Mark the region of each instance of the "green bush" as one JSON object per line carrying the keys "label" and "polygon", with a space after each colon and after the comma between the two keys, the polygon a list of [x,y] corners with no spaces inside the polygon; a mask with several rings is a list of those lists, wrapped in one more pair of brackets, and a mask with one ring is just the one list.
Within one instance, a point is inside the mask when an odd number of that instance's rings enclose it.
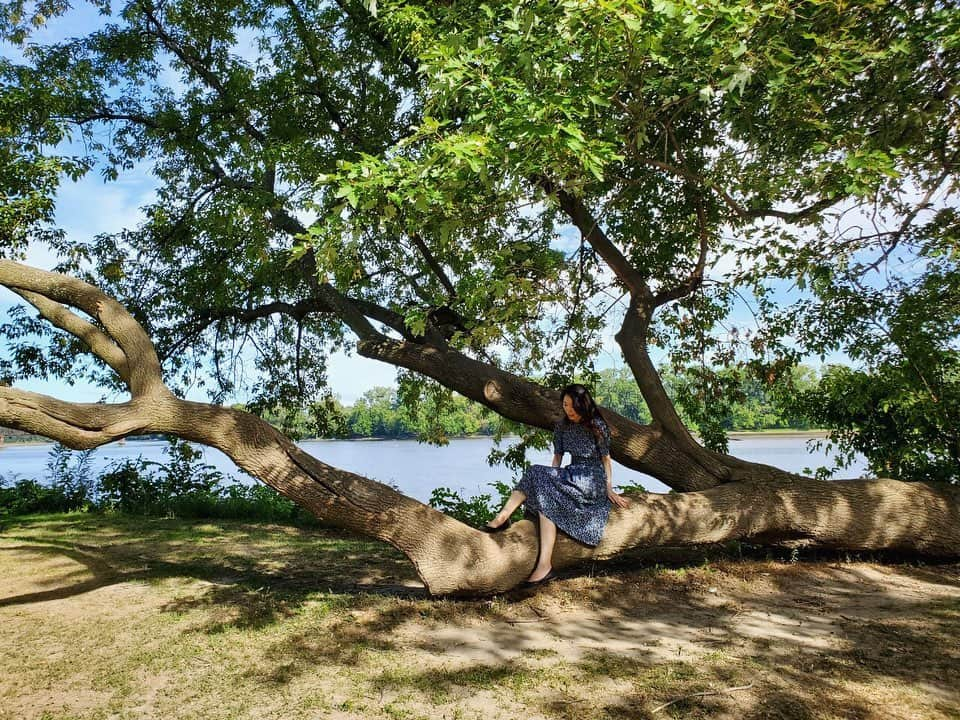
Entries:
{"label": "green bush", "polygon": [[33,479],[18,478],[8,479],[0,474],[0,513],[7,514],[56,513],[87,509],[95,506],[97,482],[91,475],[90,458],[93,451],[74,452],[58,444],[49,453],[45,471],[51,482],[45,484]]}
{"label": "green bush", "polygon": [[820,426],[831,428],[827,444],[835,447],[836,470],[850,465],[858,452],[866,457],[871,474],[903,481],[936,481],[960,484],[960,353],[944,352],[925,366],[918,361],[901,361],[880,362],[867,371],[838,366],[829,367],[816,390],[795,393],[790,399],[791,406]]}
{"label": "green bush", "polygon": [[[489,485],[497,492],[497,500],[494,502],[491,494],[482,494],[465,499],[458,493],[449,488],[443,487],[437,488],[432,492],[429,502],[430,506],[472,527],[480,527],[493,518],[509,497],[512,491],[512,486],[502,482],[496,482]],[[523,517],[523,511],[519,509],[512,515],[511,520],[517,520]]]}
{"label": "green bush", "polygon": [[41,485],[37,480],[17,478],[7,487],[8,482],[0,475],[0,514],[22,515],[36,513],[53,513],[66,512],[77,509],[76,505],[64,493],[62,488]]}
{"label": "green bush", "polygon": [[90,461],[94,450],[73,451],[58,443],[49,451],[46,471],[51,483],[51,489],[62,496],[65,511],[85,509],[94,505],[96,498],[96,481],[91,475]]}
{"label": "green bush", "polygon": [[120,460],[107,466],[97,477],[93,477],[90,466],[91,451],[76,453],[59,445],[51,451],[46,470],[51,482],[43,484],[35,480],[0,478],[0,513],[18,515],[35,513],[64,512],[83,509],[120,512],[125,514],[189,518],[236,519],[315,524],[319,522],[312,514],[280,495],[270,487],[257,483],[249,486],[229,483],[224,475],[213,466],[203,463],[201,451],[180,440],[173,440],[165,451],[169,458],[166,463],[151,462],[141,458]]}
{"label": "green bush", "polygon": [[99,508],[107,510],[114,510],[129,514],[155,514],[160,513],[162,492],[154,475],[149,470],[151,463],[138,457],[137,459],[125,459],[108,466],[99,477]]}

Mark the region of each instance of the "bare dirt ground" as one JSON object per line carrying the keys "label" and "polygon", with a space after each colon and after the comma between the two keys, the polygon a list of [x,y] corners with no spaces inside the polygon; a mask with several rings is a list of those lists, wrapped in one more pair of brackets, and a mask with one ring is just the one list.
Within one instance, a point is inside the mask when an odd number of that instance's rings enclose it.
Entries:
{"label": "bare dirt ground", "polygon": [[377,543],[279,526],[122,519],[72,515],[0,523],[0,720],[80,718],[821,718],[960,718],[960,565],[885,564],[836,558],[794,562],[707,555],[679,562],[651,553],[612,566],[587,567],[533,593],[520,591],[482,600],[427,599],[404,559]]}

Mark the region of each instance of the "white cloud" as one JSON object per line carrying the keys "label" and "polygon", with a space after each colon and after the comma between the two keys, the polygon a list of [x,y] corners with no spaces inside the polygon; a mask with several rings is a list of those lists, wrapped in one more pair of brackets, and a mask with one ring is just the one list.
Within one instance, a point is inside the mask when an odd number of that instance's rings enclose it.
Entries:
{"label": "white cloud", "polygon": [[135,227],[144,220],[143,206],[156,199],[155,181],[149,174],[149,165],[141,164],[132,171],[125,173],[115,182],[106,183],[97,175],[91,174],[74,183],[67,183],[61,186],[57,198],[56,223],[66,231],[68,239],[85,241],[99,234],[112,233]]}

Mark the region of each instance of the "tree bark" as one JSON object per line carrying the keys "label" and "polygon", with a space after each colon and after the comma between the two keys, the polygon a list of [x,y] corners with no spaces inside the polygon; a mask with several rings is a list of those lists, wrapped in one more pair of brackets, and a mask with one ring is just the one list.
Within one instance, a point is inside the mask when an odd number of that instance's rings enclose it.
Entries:
{"label": "tree bark", "polygon": [[[92,448],[129,435],[164,433],[218,448],[241,467],[329,524],[390,542],[410,559],[428,591],[434,594],[482,594],[507,590],[528,577],[538,557],[534,524],[525,521],[498,535],[486,535],[384,485],[328,465],[309,455],[263,420],[242,411],[179,399],[163,384],[155,352],[142,328],[121,306],[85,282],[0,260],[0,283],[17,290],[63,328],[88,341],[93,354],[126,372],[131,401],[115,404],[70,403],[10,387],[0,387],[0,425],[48,437],[74,448]],[[960,556],[960,488],[877,479],[831,482],[792,478],[729,483],[703,491],[665,495],[647,494],[632,497],[629,507],[612,511],[601,545],[592,549],[561,535],[553,557],[554,566],[561,569],[586,560],[610,558],[630,548],[658,545],[686,545],[738,540],[769,541],[806,540],[819,546],[855,550],[902,550],[937,557]],[[558,398],[538,394],[510,399],[519,414],[527,401],[545,406]],[[494,378],[473,381],[482,396],[494,397],[504,389]],[[70,305],[100,320],[102,330],[73,313]],[[470,364],[454,366],[457,372],[470,373]]]}
{"label": "tree bark", "polygon": [[[8,388],[0,388],[0,424],[50,437],[76,449],[93,447],[130,434],[165,433],[220,449],[240,467],[329,524],[386,541],[408,556],[428,591],[434,594],[482,594],[512,589],[530,574],[538,557],[535,524],[525,521],[496,536],[486,535],[384,485],[328,465],[306,453],[264,421],[238,410],[182,400],[168,393],[154,395],[149,402],[134,402],[117,406],[75,405]],[[706,491],[667,495],[647,494],[631,497],[629,508],[613,510],[600,545],[593,549],[561,535],[552,560],[559,570],[589,560],[605,560],[633,547],[693,545],[733,540],[764,541],[808,540],[818,546],[862,550],[901,550],[938,557],[960,556],[960,488],[883,480],[820,481],[806,480],[726,484]]]}
{"label": "tree bark", "polygon": [[[532,570],[538,556],[535,524],[525,521],[498,535],[486,535],[384,485],[328,465],[311,456],[259,418],[237,410],[182,400],[168,394],[153,397],[150,402],[118,406],[76,405],[0,387],[0,424],[47,436],[76,448],[89,448],[131,434],[166,433],[220,449],[242,468],[330,525],[380,539],[396,547],[409,558],[428,591],[433,594],[484,594],[508,590],[523,581]],[[960,488],[883,480],[820,481],[806,480],[726,484],[706,491],[667,495],[647,494],[630,497],[630,507],[612,511],[600,546],[592,549],[560,534],[553,558],[554,566],[560,570],[588,560],[604,560],[635,547],[693,545],[736,540],[771,542],[806,539],[817,546],[858,550],[900,550],[937,557],[960,556]]]}

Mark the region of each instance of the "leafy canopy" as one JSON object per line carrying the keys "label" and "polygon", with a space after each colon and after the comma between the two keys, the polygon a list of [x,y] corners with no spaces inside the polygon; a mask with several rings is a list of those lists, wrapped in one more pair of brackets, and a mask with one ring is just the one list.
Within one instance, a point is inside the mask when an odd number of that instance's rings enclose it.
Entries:
{"label": "leafy canopy", "polygon": [[[953,427],[951,354],[956,351],[957,250],[956,183],[960,14],[950,3],[912,1],[839,2],[532,0],[517,3],[392,1],[369,3],[235,0],[205,3],[141,0],[102,8],[104,25],[83,36],[46,44],[32,42],[33,28],[67,19],[62,3],[29,6],[18,0],[2,4],[0,33],[22,58],[1,64],[0,147],[5,252],[14,252],[30,239],[58,240],[50,215],[57,180],[98,166],[106,178],[146,165],[159,181],[144,222],[117,235],[62,243],[67,268],[87,272],[137,311],[159,344],[169,373],[184,385],[206,381],[216,398],[252,390],[255,409],[323,394],[327,354],[350,343],[341,318],[316,301],[325,282],[397,337],[444,343],[468,355],[554,383],[578,373],[589,380],[599,349],[630,301],[622,275],[599,245],[582,237],[596,228],[652,292],[680,289],[640,342],[668,349],[676,366],[699,365],[699,385],[686,394],[708,428],[725,367],[749,362],[760,378],[783,370],[807,353],[846,352],[868,377],[891,377],[890,394],[912,387],[923,413]],[[3,329],[17,345],[4,374],[79,372],[70,342],[40,349],[29,316]],[[743,296],[756,307],[757,329],[733,333],[729,318]],[[702,257],[735,268],[684,290]],[[945,439],[924,430],[910,452]],[[936,457],[956,457],[939,444]],[[576,198],[579,215],[562,198]]]}

